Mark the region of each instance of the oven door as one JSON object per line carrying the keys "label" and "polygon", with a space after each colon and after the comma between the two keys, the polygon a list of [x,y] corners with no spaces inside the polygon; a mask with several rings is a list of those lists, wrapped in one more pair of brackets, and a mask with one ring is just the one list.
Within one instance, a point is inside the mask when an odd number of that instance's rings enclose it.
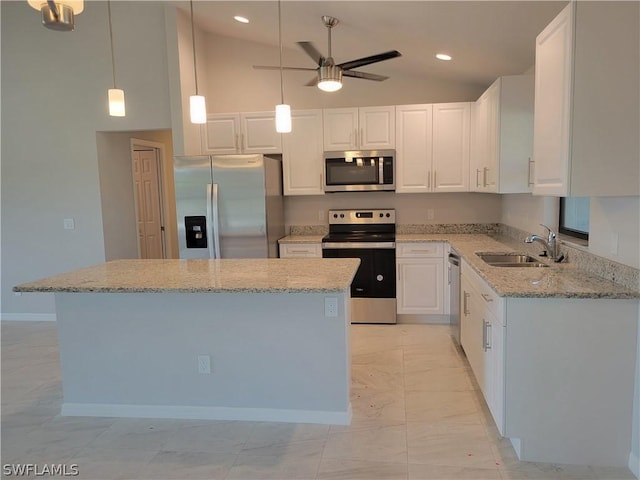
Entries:
{"label": "oven door", "polygon": [[396,286],[395,263],[395,248],[370,248],[358,246],[353,248],[344,248],[346,244],[338,244],[324,243],[323,248],[323,258],[358,258],[362,261],[351,284],[351,311],[352,323],[383,323],[392,324],[396,323]]}

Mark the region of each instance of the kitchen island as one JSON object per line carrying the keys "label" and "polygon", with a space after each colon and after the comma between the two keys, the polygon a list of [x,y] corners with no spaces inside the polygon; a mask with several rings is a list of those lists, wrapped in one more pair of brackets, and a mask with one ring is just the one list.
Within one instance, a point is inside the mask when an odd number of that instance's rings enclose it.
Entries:
{"label": "kitchen island", "polygon": [[349,299],[351,282],[360,262],[356,259],[242,259],[238,260],[119,260],[16,286],[16,292],[54,292],[55,298],[63,387],[62,415],[247,420],[338,424],[349,424],[351,416],[350,389]]}

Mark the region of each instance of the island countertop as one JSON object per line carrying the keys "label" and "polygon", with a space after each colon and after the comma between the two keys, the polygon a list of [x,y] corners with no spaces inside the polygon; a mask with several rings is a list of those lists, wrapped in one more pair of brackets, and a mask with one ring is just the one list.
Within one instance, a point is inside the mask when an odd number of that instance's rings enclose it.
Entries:
{"label": "island countertop", "polygon": [[213,260],[203,259],[181,260],[174,259],[142,260],[116,260],[23,284],[13,287],[14,292],[87,292],[120,293],[334,293],[343,291],[349,287],[360,263],[360,259],[329,259],[317,258],[297,259],[229,259]]}

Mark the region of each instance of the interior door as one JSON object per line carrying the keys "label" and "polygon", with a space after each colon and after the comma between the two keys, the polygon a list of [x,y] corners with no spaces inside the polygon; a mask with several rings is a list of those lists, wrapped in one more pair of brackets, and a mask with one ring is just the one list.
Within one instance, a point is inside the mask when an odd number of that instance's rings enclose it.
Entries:
{"label": "interior door", "polygon": [[147,259],[165,257],[164,247],[162,235],[162,219],[161,200],[158,164],[158,157],[156,149],[146,147],[143,151],[134,149],[133,156],[133,171],[136,199],[136,213],[137,217],[140,258]]}

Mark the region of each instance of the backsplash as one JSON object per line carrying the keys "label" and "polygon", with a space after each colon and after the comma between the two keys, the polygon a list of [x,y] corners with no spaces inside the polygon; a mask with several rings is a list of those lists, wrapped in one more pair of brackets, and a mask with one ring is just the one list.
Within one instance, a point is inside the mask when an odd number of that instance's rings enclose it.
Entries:
{"label": "backsplash", "polygon": [[485,223],[481,224],[470,223],[468,224],[400,224],[395,227],[398,234],[495,234],[499,232],[500,224]]}
{"label": "backsplash", "polygon": [[[575,265],[578,268],[603,278],[608,279],[615,283],[636,291],[640,290],[640,270],[591,253],[581,248],[565,242],[560,239],[560,253],[565,255],[565,261]],[[531,233],[500,223],[499,234],[522,243],[522,250],[533,255],[538,255],[541,249],[540,245],[524,243],[524,239]]]}

